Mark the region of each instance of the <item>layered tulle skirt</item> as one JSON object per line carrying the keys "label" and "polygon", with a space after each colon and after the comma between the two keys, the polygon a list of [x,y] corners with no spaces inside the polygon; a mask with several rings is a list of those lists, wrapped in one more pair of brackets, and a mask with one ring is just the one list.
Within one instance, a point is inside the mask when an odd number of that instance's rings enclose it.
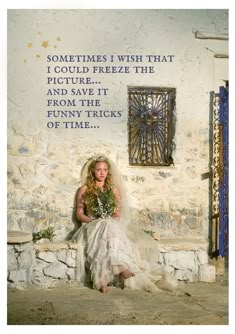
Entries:
{"label": "layered tulle skirt", "polygon": [[[163,278],[163,271],[158,262],[159,258],[159,254],[157,242],[143,232],[129,226],[124,225],[118,220],[111,218],[99,218],[87,224],[83,224],[73,237],[73,241],[77,243],[78,249],[77,254],[76,278],[84,285],[91,284],[94,289],[101,289],[102,286],[111,285],[119,285],[127,288],[136,289],[142,289],[148,291],[158,291],[157,282]],[[120,274],[127,269],[135,275],[125,280]]]}

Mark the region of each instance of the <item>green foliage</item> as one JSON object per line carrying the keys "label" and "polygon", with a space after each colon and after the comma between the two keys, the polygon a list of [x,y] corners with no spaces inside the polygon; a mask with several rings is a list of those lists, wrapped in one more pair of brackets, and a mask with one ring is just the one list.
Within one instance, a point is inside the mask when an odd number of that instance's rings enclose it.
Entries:
{"label": "green foliage", "polygon": [[151,230],[143,230],[144,232],[148,234],[152,237],[154,237],[155,232]]}
{"label": "green foliage", "polygon": [[117,203],[116,198],[112,189],[110,189],[106,191],[101,191],[98,187],[96,193],[89,192],[87,195],[86,200],[93,212],[96,218],[100,218],[111,217],[114,215],[116,209]]}
{"label": "green foliage", "polygon": [[52,227],[48,227],[48,228],[40,230],[39,232],[35,233],[33,233],[33,242],[36,242],[41,239],[49,239],[51,242],[54,236],[55,236],[54,232],[54,228]]}

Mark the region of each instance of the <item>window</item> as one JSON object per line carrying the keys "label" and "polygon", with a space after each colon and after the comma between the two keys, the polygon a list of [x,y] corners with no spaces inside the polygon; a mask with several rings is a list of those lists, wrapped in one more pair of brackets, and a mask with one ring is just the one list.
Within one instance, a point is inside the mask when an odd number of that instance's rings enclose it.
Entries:
{"label": "window", "polygon": [[174,133],[175,90],[175,88],[143,87],[128,87],[128,101],[129,105],[128,118],[129,153],[129,164],[136,166],[168,166],[173,164],[172,152],[174,145],[173,141]]}

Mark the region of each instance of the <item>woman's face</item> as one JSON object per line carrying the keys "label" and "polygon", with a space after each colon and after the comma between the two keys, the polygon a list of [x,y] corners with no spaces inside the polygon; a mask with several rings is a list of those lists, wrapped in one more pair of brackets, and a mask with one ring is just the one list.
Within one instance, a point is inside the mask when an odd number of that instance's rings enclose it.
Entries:
{"label": "woman's face", "polygon": [[97,162],[95,166],[95,170],[94,172],[96,181],[102,182],[103,180],[104,182],[108,174],[109,169],[107,163],[105,162]]}

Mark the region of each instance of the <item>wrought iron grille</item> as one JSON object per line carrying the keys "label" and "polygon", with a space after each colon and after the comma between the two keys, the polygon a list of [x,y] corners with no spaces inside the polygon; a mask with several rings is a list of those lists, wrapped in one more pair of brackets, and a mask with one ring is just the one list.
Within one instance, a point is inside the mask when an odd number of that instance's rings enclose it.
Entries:
{"label": "wrought iron grille", "polygon": [[174,88],[129,87],[128,92],[129,111],[128,118],[129,144],[129,161],[130,165],[152,166],[168,166],[173,164],[172,152],[174,145],[173,141],[174,133],[174,121],[175,99],[176,92]]}
{"label": "wrought iron grille", "polygon": [[212,167],[211,194],[211,200],[212,208],[211,206],[212,222],[212,248],[211,250],[213,255],[218,255],[219,243],[218,237],[219,235],[219,190],[220,176],[219,178],[220,172],[220,148],[221,144],[219,126],[219,95],[214,93],[212,94],[213,101],[213,119],[212,126],[213,124],[212,131],[212,152],[211,161]]}

